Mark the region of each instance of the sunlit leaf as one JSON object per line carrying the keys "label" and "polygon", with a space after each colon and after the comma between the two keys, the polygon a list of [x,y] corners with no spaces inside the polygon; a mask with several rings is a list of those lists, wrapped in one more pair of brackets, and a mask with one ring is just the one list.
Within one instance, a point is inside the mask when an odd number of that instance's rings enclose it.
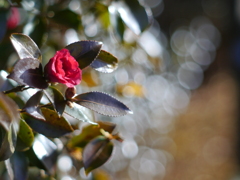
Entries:
{"label": "sunlit leaf", "polygon": [[118,100],[109,95],[106,94],[101,92],[89,92],[87,93],[81,94],[75,97],[74,96],[74,101],[78,104],[85,107],[104,115],[113,116],[122,116],[127,114],[128,113],[132,113],[132,112],[128,107]]}
{"label": "sunlit leaf", "polygon": [[81,121],[86,122],[93,124],[98,124],[94,122],[95,120],[93,115],[91,111],[88,109],[84,107],[80,106],[76,104],[73,105],[75,106],[71,108],[67,106],[66,107],[64,113],[76,119]]}
{"label": "sunlit leaf", "polygon": [[70,52],[71,56],[72,56],[78,61],[80,69],[83,69],[90,65],[96,58],[98,55],[100,51],[102,46],[102,42],[92,41],[80,41],[70,44],[67,46],[66,47]]}
{"label": "sunlit leaf", "polygon": [[134,33],[138,35],[146,29],[150,24],[150,18],[147,13],[148,10],[144,7],[140,5],[138,0],[134,0],[128,1],[130,0],[126,0],[122,1],[115,2],[108,8],[110,8],[110,12],[114,11],[116,9],[119,13],[121,17],[124,22]]}
{"label": "sunlit leaf", "polygon": [[10,130],[10,126],[13,125],[13,129],[16,131],[18,131],[19,126],[20,116],[18,111],[18,107],[14,101],[7,96],[0,92],[0,125],[2,126],[8,131]]}
{"label": "sunlit leaf", "polygon": [[81,86],[94,87],[99,86],[101,83],[101,79],[100,81],[99,75],[97,71],[92,71],[92,69],[88,68],[90,69],[87,69],[83,72],[82,77]]}
{"label": "sunlit leaf", "polygon": [[10,39],[12,43],[20,58],[21,59],[30,58],[35,59],[39,59],[37,60],[41,61],[42,57],[41,53],[38,47],[33,40],[29,37],[23,34],[17,33],[13,33],[10,37]]}
{"label": "sunlit leaf", "polygon": [[38,88],[40,89],[44,89],[48,87],[48,84],[43,76],[42,67],[41,63],[36,59],[32,58],[24,58],[26,59],[22,59],[17,62],[14,67],[13,70],[8,77],[9,78],[14,80],[20,84],[22,85],[26,85],[32,87]]}
{"label": "sunlit leaf", "polygon": [[16,150],[12,157],[11,155],[10,161],[12,165],[13,172],[14,178],[14,180],[27,180],[28,178],[28,160],[24,153],[22,152],[17,152]]}
{"label": "sunlit leaf", "polygon": [[110,18],[111,22],[112,25],[117,38],[119,38],[121,42],[123,42],[124,36],[125,28],[122,18],[121,18],[119,13],[116,7],[114,6],[110,6],[109,9],[109,11],[111,14]]}
{"label": "sunlit leaf", "polygon": [[108,6],[102,3],[100,3],[96,2],[93,9],[93,13],[96,13],[96,18],[97,16],[100,21],[103,27],[103,28],[107,29],[109,27],[110,23],[110,19],[108,9],[107,11]]}
{"label": "sunlit leaf", "polygon": [[108,139],[103,136],[98,136],[98,137],[89,142],[86,146],[83,151],[83,162],[86,174],[99,167],[105,163],[110,157],[112,153],[113,149],[113,143]]}
{"label": "sunlit leaf", "polygon": [[68,9],[64,9],[66,10],[56,11],[55,14],[52,19],[56,22],[65,26],[76,29],[77,31],[81,22],[80,15]]}
{"label": "sunlit leaf", "polygon": [[31,147],[34,140],[34,135],[32,130],[27,123],[23,120],[21,120],[20,123],[20,127],[17,137],[17,144],[16,149],[19,151],[24,151]]}
{"label": "sunlit leaf", "polygon": [[31,164],[43,169],[47,170],[50,174],[53,174],[59,152],[57,145],[50,140],[46,137],[40,134],[35,137],[35,139],[32,148],[27,151],[26,154],[28,157]]}
{"label": "sunlit leaf", "polygon": [[40,109],[39,104],[43,95],[43,91],[39,91],[31,97],[27,102],[24,108],[23,109],[28,113],[35,118],[45,120],[45,119]]}
{"label": "sunlit leaf", "polygon": [[25,102],[20,98],[22,97],[20,97],[15,93],[10,93],[6,95],[11,98],[13,101],[14,99],[14,101],[18,106],[19,108],[23,108],[25,106]]}
{"label": "sunlit leaf", "polygon": [[20,118],[18,110],[17,112],[18,107],[14,101],[2,93],[0,93],[0,161],[8,159],[14,152],[16,143],[17,135],[17,133],[19,129],[19,122]]}
{"label": "sunlit leaf", "polygon": [[17,128],[12,124],[11,124],[8,131],[1,126],[0,127],[0,157],[0,161],[2,161],[8,159],[14,153],[17,139]]}
{"label": "sunlit leaf", "polygon": [[53,105],[54,108],[60,116],[63,114],[66,104],[66,102],[61,92],[57,89],[51,86],[43,92],[45,93],[45,94],[49,100]]}
{"label": "sunlit leaf", "polygon": [[83,148],[87,143],[96,137],[103,134],[100,131],[100,129],[102,129],[107,132],[112,133],[116,126],[117,125],[109,122],[100,122],[102,121],[98,122],[98,125],[89,125],[83,128],[81,133],[78,135],[72,138],[69,142],[68,146],[72,148],[75,147],[79,147]]}
{"label": "sunlit leaf", "polygon": [[118,65],[118,59],[114,56],[108,52],[103,50],[101,50],[100,53],[96,59],[91,65],[91,67],[100,72],[106,73],[110,73],[117,69]]}
{"label": "sunlit leaf", "polygon": [[73,131],[72,127],[64,117],[59,117],[57,113],[57,112],[54,111],[46,108],[41,108],[41,110],[46,120],[46,121],[36,119],[31,116],[29,116],[26,114],[24,114],[24,119],[31,128],[35,131],[46,136],[56,138],[54,137],[59,137],[64,135]]}

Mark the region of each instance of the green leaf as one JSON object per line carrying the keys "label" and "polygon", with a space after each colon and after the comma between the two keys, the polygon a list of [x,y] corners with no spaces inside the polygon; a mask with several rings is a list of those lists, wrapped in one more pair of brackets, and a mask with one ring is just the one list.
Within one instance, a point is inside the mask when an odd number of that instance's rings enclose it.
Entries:
{"label": "green leaf", "polygon": [[72,56],[78,61],[80,69],[83,69],[89,66],[96,58],[100,52],[102,46],[102,42],[92,41],[80,41],[70,44],[64,48],[68,49],[71,55]]}
{"label": "green leaf", "polygon": [[90,109],[98,113],[109,116],[122,116],[128,114],[126,113],[130,113],[131,114],[132,112],[128,107],[118,100],[109,95],[106,94],[101,92],[90,92],[82,94],[75,96],[73,101],[80,105]]}
{"label": "green leaf", "polygon": [[54,87],[50,86],[49,88],[44,91],[45,94],[49,100],[53,105],[54,108],[59,115],[60,117],[63,113],[66,105],[66,102],[63,95],[62,94],[59,90]]}
{"label": "green leaf", "polygon": [[30,58],[35,59],[39,59],[37,60],[41,61],[42,57],[41,53],[38,47],[35,43],[30,37],[23,34],[17,33],[13,33],[10,37],[10,39],[12,43],[20,58],[21,59]]}
{"label": "green leaf", "polygon": [[35,118],[45,120],[45,119],[41,111],[39,106],[41,99],[43,95],[43,91],[39,91],[33,95],[27,102],[24,108],[23,109],[29,114]]}
{"label": "green leaf", "polygon": [[93,124],[97,125],[95,124],[98,124],[94,122],[94,116],[92,112],[88,109],[84,107],[80,106],[76,104],[74,104],[74,107],[70,108],[71,107],[67,106],[66,105],[64,113],[76,119],[81,121],[86,122]]}
{"label": "green leaf", "polygon": [[20,109],[24,107],[25,106],[25,102],[20,98],[22,97],[20,97],[15,93],[10,93],[6,95],[11,98],[13,101],[14,99],[14,101],[18,106]]}
{"label": "green leaf", "polygon": [[79,26],[81,23],[80,15],[68,9],[64,9],[66,10],[56,11],[55,14],[52,19],[56,22],[63,25],[68,27],[73,28],[76,30],[78,30]]}
{"label": "green leaf", "polygon": [[114,6],[110,6],[109,9],[110,13],[111,11],[111,15],[110,17],[111,23],[115,32],[116,32],[116,37],[120,39],[121,42],[123,42],[124,38],[125,27],[122,19],[120,16],[119,12],[117,10]]}
{"label": "green leaf", "polygon": [[96,59],[91,65],[91,67],[100,72],[106,73],[110,73],[117,69],[118,65],[118,59],[110,53],[106,51],[102,50],[101,49],[100,53]]}
{"label": "green leaf", "polygon": [[16,150],[12,157],[11,155],[10,161],[12,165],[13,172],[14,178],[14,180],[27,180],[28,178],[28,162],[27,158],[23,152],[17,152]]}
{"label": "green leaf", "polygon": [[99,167],[105,163],[110,157],[112,154],[113,148],[113,144],[110,140],[103,136],[98,136],[98,137],[89,142],[86,146],[83,151],[83,162],[86,174]]}
{"label": "green leaf", "polygon": [[56,138],[54,137],[59,137],[64,135],[73,131],[73,129],[66,119],[63,117],[59,117],[57,113],[55,111],[45,108],[41,108],[41,110],[46,120],[46,121],[41,120],[33,118],[32,116],[29,116],[26,114],[23,115],[24,119],[31,128],[35,131],[46,136]]}
{"label": "green leaf", "polygon": [[21,120],[20,123],[20,127],[17,137],[17,144],[16,149],[19,151],[24,151],[30,148],[31,147],[34,140],[34,135],[32,130],[27,123],[23,120]]}
{"label": "green leaf", "polygon": [[111,11],[110,12],[118,11],[123,21],[135,34],[140,35],[150,24],[150,18],[147,13],[148,10],[144,7],[140,5],[138,0],[134,0],[128,1],[130,0],[126,0],[122,1],[114,2],[112,6],[110,6]]}
{"label": "green leaf", "polygon": [[81,148],[85,147],[87,143],[96,137],[103,134],[100,132],[100,128],[101,129],[110,133],[115,129],[116,126],[117,125],[109,122],[100,122],[102,121],[98,122],[98,125],[89,125],[83,128],[81,133],[78,135],[74,137],[69,141],[68,146],[68,147],[72,148],[77,147],[81,147]]}
{"label": "green leaf", "polygon": [[27,58],[23,59],[20,59],[15,65],[12,72],[7,77],[14,80],[20,84],[41,89],[44,89],[48,87],[48,84],[43,76],[42,66],[40,62],[36,59],[32,58]]}

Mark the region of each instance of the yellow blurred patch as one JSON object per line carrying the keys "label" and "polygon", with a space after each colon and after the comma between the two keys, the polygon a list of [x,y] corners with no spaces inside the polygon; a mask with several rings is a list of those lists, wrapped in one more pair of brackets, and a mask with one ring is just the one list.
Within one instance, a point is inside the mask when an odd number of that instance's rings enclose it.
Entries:
{"label": "yellow blurred patch", "polygon": [[122,95],[125,96],[129,96],[144,97],[144,93],[145,91],[143,86],[134,82],[128,82],[127,84],[123,85],[117,85],[116,88],[117,92]]}

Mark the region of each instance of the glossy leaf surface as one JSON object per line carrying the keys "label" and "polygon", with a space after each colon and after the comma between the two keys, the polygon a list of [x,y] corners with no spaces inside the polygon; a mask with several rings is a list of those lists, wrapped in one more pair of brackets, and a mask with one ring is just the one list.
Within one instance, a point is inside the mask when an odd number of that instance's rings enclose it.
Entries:
{"label": "glossy leaf surface", "polygon": [[18,107],[14,101],[7,96],[0,92],[0,125],[5,129],[9,132],[12,125],[15,131],[18,131],[20,118],[19,112],[17,111]]}
{"label": "glossy leaf surface", "polygon": [[53,105],[54,108],[60,116],[63,114],[66,104],[66,102],[62,94],[59,90],[54,87],[50,86],[49,88],[44,91],[45,94],[49,100]]}
{"label": "glossy leaf surface", "polygon": [[17,144],[16,149],[19,151],[24,151],[31,147],[34,140],[34,135],[32,130],[27,123],[23,120],[21,120],[20,123],[20,127],[19,131],[17,135]]}
{"label": "glossy leaf surface", "polygon": [[100,51],[102,46],[102,42],[92,41],[80,41],[70,44],[68,46],[64,47],[69,50],[71,55],[72,56],[78,61],[80,69],[83,69],[90,65],[96,58],[98,55]]}
{"label": "glossy leaf surface", "polygon": [[150,21],[146,10],[145,7],[141,6],[138,1],[139,0],[134,0],[128,1],[130,0],[126,0],[122,1],[114,2],[113,5],[109,8],[115,9],[118,11],[121,17],[124,22],[135,34],[139,35],[150,25]]}
{"label": "glossy leaf surface", "polygon": [[93,124],[98,124],[94,122],[94,117],[91,111],[88,109],[84,107],[80,106],[76,104],[73,105],[75,106],[71,108],[67,106],[66,107],[64,113],[65,113],[70,116],[76,119],[81,121],[86,122]]}
{"label": "glossy leaf surface", "polygon": [[46,170],[50,173],[53,173],[54,171],[54,167],[56,163],[58,155],[58,149],[55,143],[54,143],[46,137],[40,134],[35,137],[35,139],[32,148],[29,150],[28,155],[30,162],[37,166]]}
{"label": "glossy leaf surface", "polygon": [[59,117],[57,113],[55,111],[45,108],[41,108],[41,110],[46,120],[46,121],[39,120],[25,114],[24,117],[24,119],[32,129],[39,133],[49,137],[53,137],[53,138],[62,136],[73,131],[72,127],[64,117]]}
{"label": "glossy leaf surface", "polygon": [[86,146],[83,151],[83,162],[86,174],[99,167],[105,163],[110,157],[112,153],[113,149],[113,145],[111,141],[103,136],[98,136],[98,137],[89,142]]}
{"label": "glossy leaf surface", "polygon": [[23,34],[17,33],[13,33],[10,37],[10,39],[12,43],[20,58],[21,59],[29,58],[38,59],[40,62],[42,58],[41,53],[38,47],[33,40],[29,37]]}
{"label": "glossy leaf surface", "polygon": [[87,143],[96,137],[103,134],[100,132],[100,128],[101,129],[110,133],[115,129],[116,126],[117,125],[109,122],[100,122],[102,121],[98,122],[98,125],[89,125],[83,128],[81,133],[80,134],[76,136],[71,139],[68,145],[70,147],[79,147],[83,148]]}
{"label": "glossy leaf surface", "polygon": [[132,112],[128,107],[118,100],[109,95],[106,94],[101,92],[90,92],[82,94],[81,94],[75,97],[74,100],[76,103],[92,110],[104,115],[113,116],[122,116],[127,114],[128,113],[132,113]]}
{"label": "glossy leaf surface", "polygon": [[108,52],[103,50],[101,50],[100,53],[96,59],[91,65],[91,67],[100,72],[106,73],[110,73],[117,69],[118,65],[118,59],[114,56]]}
{"label": "glossy leaf surface", "polygon": [[109,12],[111,12],[111,16],[110,17],[111,23],[113,27],[117,38],[119,38],[120,41],[123,42],[124,36],[125,28],[122,18],[121,18],[119,13],[117,9],[117,7],[115,7],[114,5],[109,7]]}
{"label": "glossy leaf surface", "polygon": [[48,83],[46,81],[43,76],[42,66],[40,62],[36,59],[32,58],[24,58],[26,59],[22,59],[17,62],[14,67],[13,70],[8,77],[9,78],[14,80],[20,84],[22,85],[26,85],[32,87],[38,88],[40,89],[44,89],[48,87]]}
{"label": "glossy leaf surface", "polygon": [[18,110],[17,112],[18,107],[14,101],[7,96],[2,93],[0,93],[0,161],[8,159],[14,152],[15,150],[16,143],[17,137],[17,133],[19,129],[19,122],[20,118]]}
{"label": "glossy leaf surface", "polygon": [[45,119],[40,109],[39,104],[43,95],[43,92],[41,91],[39,91],[31,97],[30,98],[27,102],[24,108],[23,109],[28,113],[35,118],[45,120]]}

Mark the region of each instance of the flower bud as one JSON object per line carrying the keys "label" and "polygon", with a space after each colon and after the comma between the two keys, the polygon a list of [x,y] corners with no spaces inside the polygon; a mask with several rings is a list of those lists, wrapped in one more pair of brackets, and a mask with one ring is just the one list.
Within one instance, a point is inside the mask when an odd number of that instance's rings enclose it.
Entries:
{"label": "flower bud", "polygon": [[70,87],[66,89],[65,94],[66,99],[70,99],[69,100],[76,94],[76,88],[74,87]]}

